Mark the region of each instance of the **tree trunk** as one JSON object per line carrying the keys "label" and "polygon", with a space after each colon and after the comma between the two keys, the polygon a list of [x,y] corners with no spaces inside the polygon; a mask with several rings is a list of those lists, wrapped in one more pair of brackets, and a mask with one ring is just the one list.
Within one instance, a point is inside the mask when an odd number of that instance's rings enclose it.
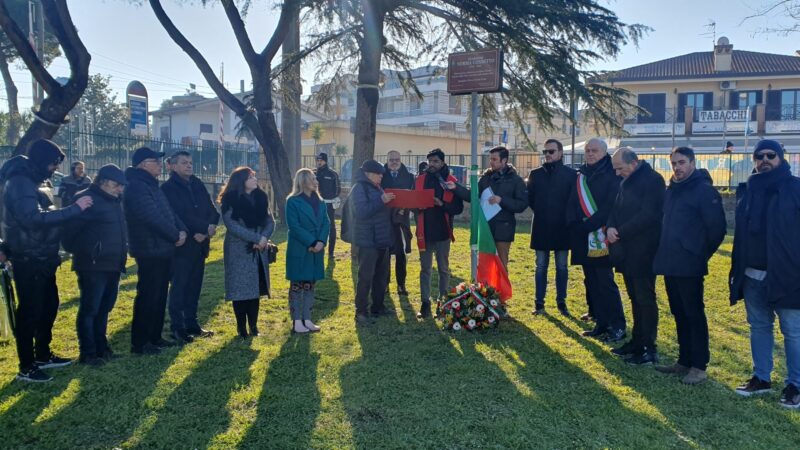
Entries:
{"label": "tree trunk", "polygon": [[19,134],[21,125],[21,119],[18,106],[18,90],[10,73],[7,59],[4,53],[0,52],[0,72],[2,75],[7,97],[7,103],[9,114],[9,119],[6,134],[6,145],[16,145],[19,138]]}
{"label": "tree trunk", "polygon": [[[302,86],[300,82],[300,63],[298,62],[280,76],[283,89],[283,99],[281,110],[281,135],[290,163],[290,173],[294,173],[302,167],[301,128],[301,96]],[[300,51],[299,18],[298,10],[282,45],[283,57],[284,61],[290,59],[295,53]]]}
{"label": "tree trunk", "polygon": [[375,35],[365,34],[360,43],[361,58],[359,63],[357,96],[352,170],[354,176],[356,171],[364,161],[374,158],[377,110],[379,99],[379,91],[377,87],[380,80],[381,53],[384,42],[383,28],[386,11],[382,2],[365,2],[364,13],[365,30],[374,30]]}
{"label": "tree trunk", "polygon": [[283,221],[285,217],[285,201],[291,190],[292,178],[289,167],[289,159],[278,130],[273,109],[274,105],[272,95],[271,82],[271,71],[267,69],[254,77],[253,96],[253,103],[255,107],[256,119],[250,118],[245,122],[254,133],[262,148],[264,153],[279,216]]}
{"label": "tree trunk", "polygon": [[88,83],[88,64],[85,71],[74,71],[69,83],[51,95],[47,95],[41,104],[35,119],[17,144],[14,154],[26,154],[30,145],[38,139],[50,139],[55,135],[69,113],[79,101]]}

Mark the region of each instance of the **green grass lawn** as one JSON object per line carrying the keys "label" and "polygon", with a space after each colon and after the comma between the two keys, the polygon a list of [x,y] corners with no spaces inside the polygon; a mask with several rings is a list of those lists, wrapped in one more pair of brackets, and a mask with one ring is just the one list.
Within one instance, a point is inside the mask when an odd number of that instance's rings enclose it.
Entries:
{"label": "green grass lawn", "polygon": [[[633,368],[611,355],[605,345],[579,335],[588,325],[556,315],[532,317],[534,257],[527,234],[520,228],[510,261],[515,293],[509,311],[516,320],[502,323],[499,329],[481,333],[440,331],[433,320],[417,321],[419,264],[416,249],[409,262],[410,298],[390,297],[398,314],[357,329],[354,325],[353,281],[347,244],[339,243],[335,263],[326,268],[328,279],[319,282],[314,316],[324,332],[311,336],[291,336],[287,304],[288,283],[284,279],[283,250],[272,270],[273,299],[262,301],[259,339],[237,340],[231,307],[223,299],[222,238],[215,240],[208,263],[201,305],[201,324],[217,332],[213,337],[151,357],[129,355],[130,327],[136,276],[133,266],[122,282],[120,295],[109,324],[111,344],[123,357],[98,369],[75,365],[50,371],[56,380],[39,386],[13,381],[18,365],[12,342],[0,343],[0,448],[353,448],[372,449],[395,448],[742,448],[787,449],[800,447],[800,413],[783,409],[777,403],[785,371],[781,339],[778,343],[774,394],[744,400],[732,392],[735,386],[750,376],[748,332],[743,306],[729,307],[726,284],[731,246],[729,239],[714,258],[706,287],[706,308],[710,323],[712,359],[707,383],[691,388],[650,368]],[[75,277],[66,264],[59,273],[62,303],[54,332],[54,351],[77,358],[78,349],[74,324],[78,303]],[[663,284],[659,281],[660,330],[659,343],[662,360],[673,362],[677,352],[673,320],[668,309]],[[451,258],[454,284],[469,276],[468,229],[458,228]],[[571,268],[568,303],[574,314],[585,312],[584,291],[578,268]],[[554,292],[549,292],[548,305],[554,313]],[[630,327],[630,303],[623,297]],[[284,250],[284,231],[276,236]]]}

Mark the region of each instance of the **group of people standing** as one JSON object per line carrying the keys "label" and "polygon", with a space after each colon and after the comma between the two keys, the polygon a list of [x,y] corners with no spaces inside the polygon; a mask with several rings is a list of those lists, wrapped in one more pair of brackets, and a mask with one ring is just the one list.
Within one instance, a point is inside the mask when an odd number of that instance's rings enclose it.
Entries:
{"label": "group of people standing", "polygon": [[[11,261],[18,300],[15,335],[19,362],[18,380],[43,383],[53,378],[44,370],[69,365],[73,360],[53,354],[50,345],[59,303],[56,272],[61,263],[60,247],[72,254],[72,268],[76,273],[81,296],[76,323],[81,363],[97,367],[116,357],[106,338],[108,318],[117,299],[121,274],[125,273],[128,253],[135,259],[138,276],[131,329],[131,353],[144,355],[155,354],[167,347],[186,344],[214,333],[201,327],[198,317],[198,306],[210,244],[221,218],[226,228],[224,247],[225,298],[232,302],[239,337],[258,336],[259,297],[270,295],[269,262],[274,262],[275,248],[270,240],[275,224],[266,193],[259,188],[254,171],[247,167],[235,168],[218,197],[219,211],[205,185],[193,173],[192,154],[180,150],[167,159],[169,178],[160,184],[165,154],[143,146],[132,153],[131,166],[124,170],[112,164],[101,167],[93,180],[85,176],[83,163],[75,162],[59,193],[62,199],[61,209],[55,207],[50,180],[66,156],[56,144],[46,139],[34,142],[26,155],[11,158],[0,169],[0,179],[4,185],[2,262]],[[291,279],[290,306],[294,332],[304,333],[320,331],[310,318],[314,282],[324,276],[321,254],[327,240],[329,221],[312,172],[306,168],[298,172],[293,190],[287,202],[289,237],[287,252],[287,278]],[[162,336],[167,310],[170,318],[169,338]]]}
{"label": "group of people standing", "polygon": [[[214,334],[200,327],[197,309],[209,245],[221,217],[226,227],[224,247],[225,297],[232,301],[239,337],[258,336],[259,297],[270,295],[270,265],[277,250],[270,240],[275,228],[267,194],[259,188],[254,170],[244,166],[233,171],[217,200],[220,212],[202,182],[193,175],[191,154],[179,151],[168,158],[169,179],[160,185],[163,153],[144,147],[135,150],[129,169],[105,165],[84,189],[69,193],[61,208],[55,209],[47,183],[64,159],[64,153],[52,141],[37,140],[26,155],[12,158],[0,168],[0,180],[4,182],[3,255],[12,262],[18,297],[16,340],[20,364],[19,380],[50,381],[43,369],[70,365],[71,360],[55,355],[49,347],[59,302],[55,277],[61,245],[72,254],[81,294],[77,325],[81,362],[97,367],[116,356],[105,338],[108,316],[114,305],[128,253],[137,261],[138,278],[131,333],[131,353],[148,354]],[[611,351],[633,365],[657,364],[658,310],[655,289],[656,276],[662,274],[678,335],[679,355],[675,364],[655,366],[661,372],[680,375],[686,385],[704,382],[710,358],[708,325],[704,310],[704,279],[708,272],[708,261],[722,243],[727,227],[721,198],[706,171],[697,168],[693,149],[676,147],[670,155],[673,172],[669,184],[631,149],[623,146],[610,155],[605,141],[592,138],[585,147],[585,163],[575,170],[563,164],[563,145],[553,138],[545,143],[543,164],[523,180],[509,161],[508,150],[500,146],[489,151],[489,167],[477,182],[481,197],[498,210],[488,221],[504,268],[517,230],[515,215],[530,207],[533,211],[530,246],[536,253],[534,315],[544,314],[550,253],[555,252],[557,310],[570,317],[567,302],[568,260],[582,267],[588,311],[580,318],[595,325],[582,334],[614,344],[625,340],[627,326],[614,270],[621,274],[632,306],[633,337]],[[383,303],[389,286],[391,255],[396,257],[395,272],[398,295],[408,295],[406,262],[414,237],[420,252],[420,319],[431,317],[431,277],[435,255],[439,297],[449,289],[449,262],[454,223],[470,193],[451,173],[441,149],[429,151],[426,168],[414,177],[402,163],[399,152],[389,152],[386,165],[368,159],[356,172],[353,186],[343,206],[342,238],[351,243],[358,262],[355,301],[355,322],[395,313]],[[792,176],[780,142],[762,139],[753,149],[754,174],[737,189],[736,228],[730,277],[730,303],[745,299],[755,373],[735,392],[747,396],[771,391],[773,324],[777,314],[784,337],[788,376],[780,401],[783,406],[800,408],[800,235],[794,232],[800,223],[800,179]],[[317,281],[324,278],[324,254],[334,257],[335,232],[333,212],[340,195],[338,175],[327,166],[327,154],[317,155],[317,170],[299,169],[286,202],[286,274],[292,333],[309,333],[321,330],[311,319]],[[433,192],[433,206],[414,210],[388,206],[395,197],[390,188]],[[82,165],[73,164],[71,184],[87,183]],[[166,309],[170,312],[170,340],[162,336]],[[411,214],[417,224],[411,233]]]}

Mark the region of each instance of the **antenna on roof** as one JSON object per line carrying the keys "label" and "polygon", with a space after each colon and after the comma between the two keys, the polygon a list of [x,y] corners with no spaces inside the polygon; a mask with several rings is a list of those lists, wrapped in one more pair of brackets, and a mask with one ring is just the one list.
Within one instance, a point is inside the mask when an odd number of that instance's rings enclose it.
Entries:
{"label": "antenna on roof", "polygon": [[700,36],[705,37],[712,37],[712,44],[716,45],[717,40],[716,39],[716,22],[712,19],[708,19],[708,23],[703,27],[707,30],[705,33],[701,33]]}

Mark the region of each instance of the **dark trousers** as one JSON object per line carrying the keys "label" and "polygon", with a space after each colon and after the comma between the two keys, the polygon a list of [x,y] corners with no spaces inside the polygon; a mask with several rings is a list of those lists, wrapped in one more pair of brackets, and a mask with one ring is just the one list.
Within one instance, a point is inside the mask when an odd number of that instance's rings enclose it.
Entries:
{"label": "dark trousers", "polygon": [[329,235],[328,244],[328,251],[329,255],[333,255],[334,253],[336,241],[336,233],[335,210],[332,203],[326,203],[327,211],[330,223]]}
{"label": "dark trousers", "polygon": [[[407,255],[403,252],[393,254],[395,255],[395,275],[398,288],[399,287],[405,288],[406,284],[407,272]],[[389,279],[392,277],[387,278],[387,286],[389,283]],[[391,254],[389,256],[391,259]]]}
{"label": "dark trousers", "polygon": [[[357,278],[355,303],[356,307],[356,314],[367,315],[368,307],[370,312],[377,314],[384,310],[384,300],[385,292],[388,282],[390,266],[390,255],[388,249],[380,249],[363,247],[359,247],[358,252],[358,261],[359,265]],[[370,290],[371,294],[372,303],[370,308],[369,302]]]}
{"label": "dark trousers", "polygon": [[679,347],[679,354],[678,363],[684,366],[705,370],[710,359],[708,326],[704,308],[704,277],[675,277],[665,276],[664,279],[671,312],[675,318]]}
{"label": "dark trousers", "polygon": [[108,272],[82,271],[77,273],[78,283],[80,291],[80,303],[77,315],[76,324],[80,354],[86,356],[101,356],[109,348],[106,336],[108,317],[116,302],[119,286],[120,272]]}
{"label": "dark trousers", "polygon": [[179,333],[184,333],[190,330],[197,331],[200,327],[197,316],[199,299],[204,275],[205,259],[199,246],[194,246],[196,251],[189,255],[176,256],[173,261],[173,271],[168,300],[168,306],[171,325],[171,331]]}
{"label": "dark trousers", "polygon": [[625,330],[626,324],[619,290],[615,282],[612,268],[606,267],[582,266],[584,275],[584,282],[586,290],[587,300],[592,315],[595,319],[596,325],[599,329]]}
{"label": "dark trousers", "polygon": [[240,337],[244,337],[247,336],[247,326],[249,326],[250,334],[254,335],[258,334],[257,322],[260,303],[259,297],[254,299],[246,300],[240,300],[232,301],[233,308],[237,324],[237,331]]}
{"label": "dark trousers", "polygon": [[656,300],[655,285],[655,275],[640,277],[635,277],[624,275],[623,277],[627,292],[631,300],[633,320],[633,334],[631,342],[637,350],[655,350],[658,325],[658,308]]}
{"label": "dark trousers", "polygon": [[26,371],[33,367],[35,360],[46,361],[51,356],[50,343],[52,339],[52,328],[56,318],[59,305],[59,298],[56,283],[55,268],[46,268],[40,263],[17,261],[12,261],[18,303],[16,313],[16,342],[20,371]]}
{"label": "dark trousers", "polygon": [[162,339],[161,333],[163,328],[169,283],[171,276],[172,258],[136,258],[138,269],[137,293],[135,297],[131,335],[132,347],[138,350],[147,343],[155,344]]}

